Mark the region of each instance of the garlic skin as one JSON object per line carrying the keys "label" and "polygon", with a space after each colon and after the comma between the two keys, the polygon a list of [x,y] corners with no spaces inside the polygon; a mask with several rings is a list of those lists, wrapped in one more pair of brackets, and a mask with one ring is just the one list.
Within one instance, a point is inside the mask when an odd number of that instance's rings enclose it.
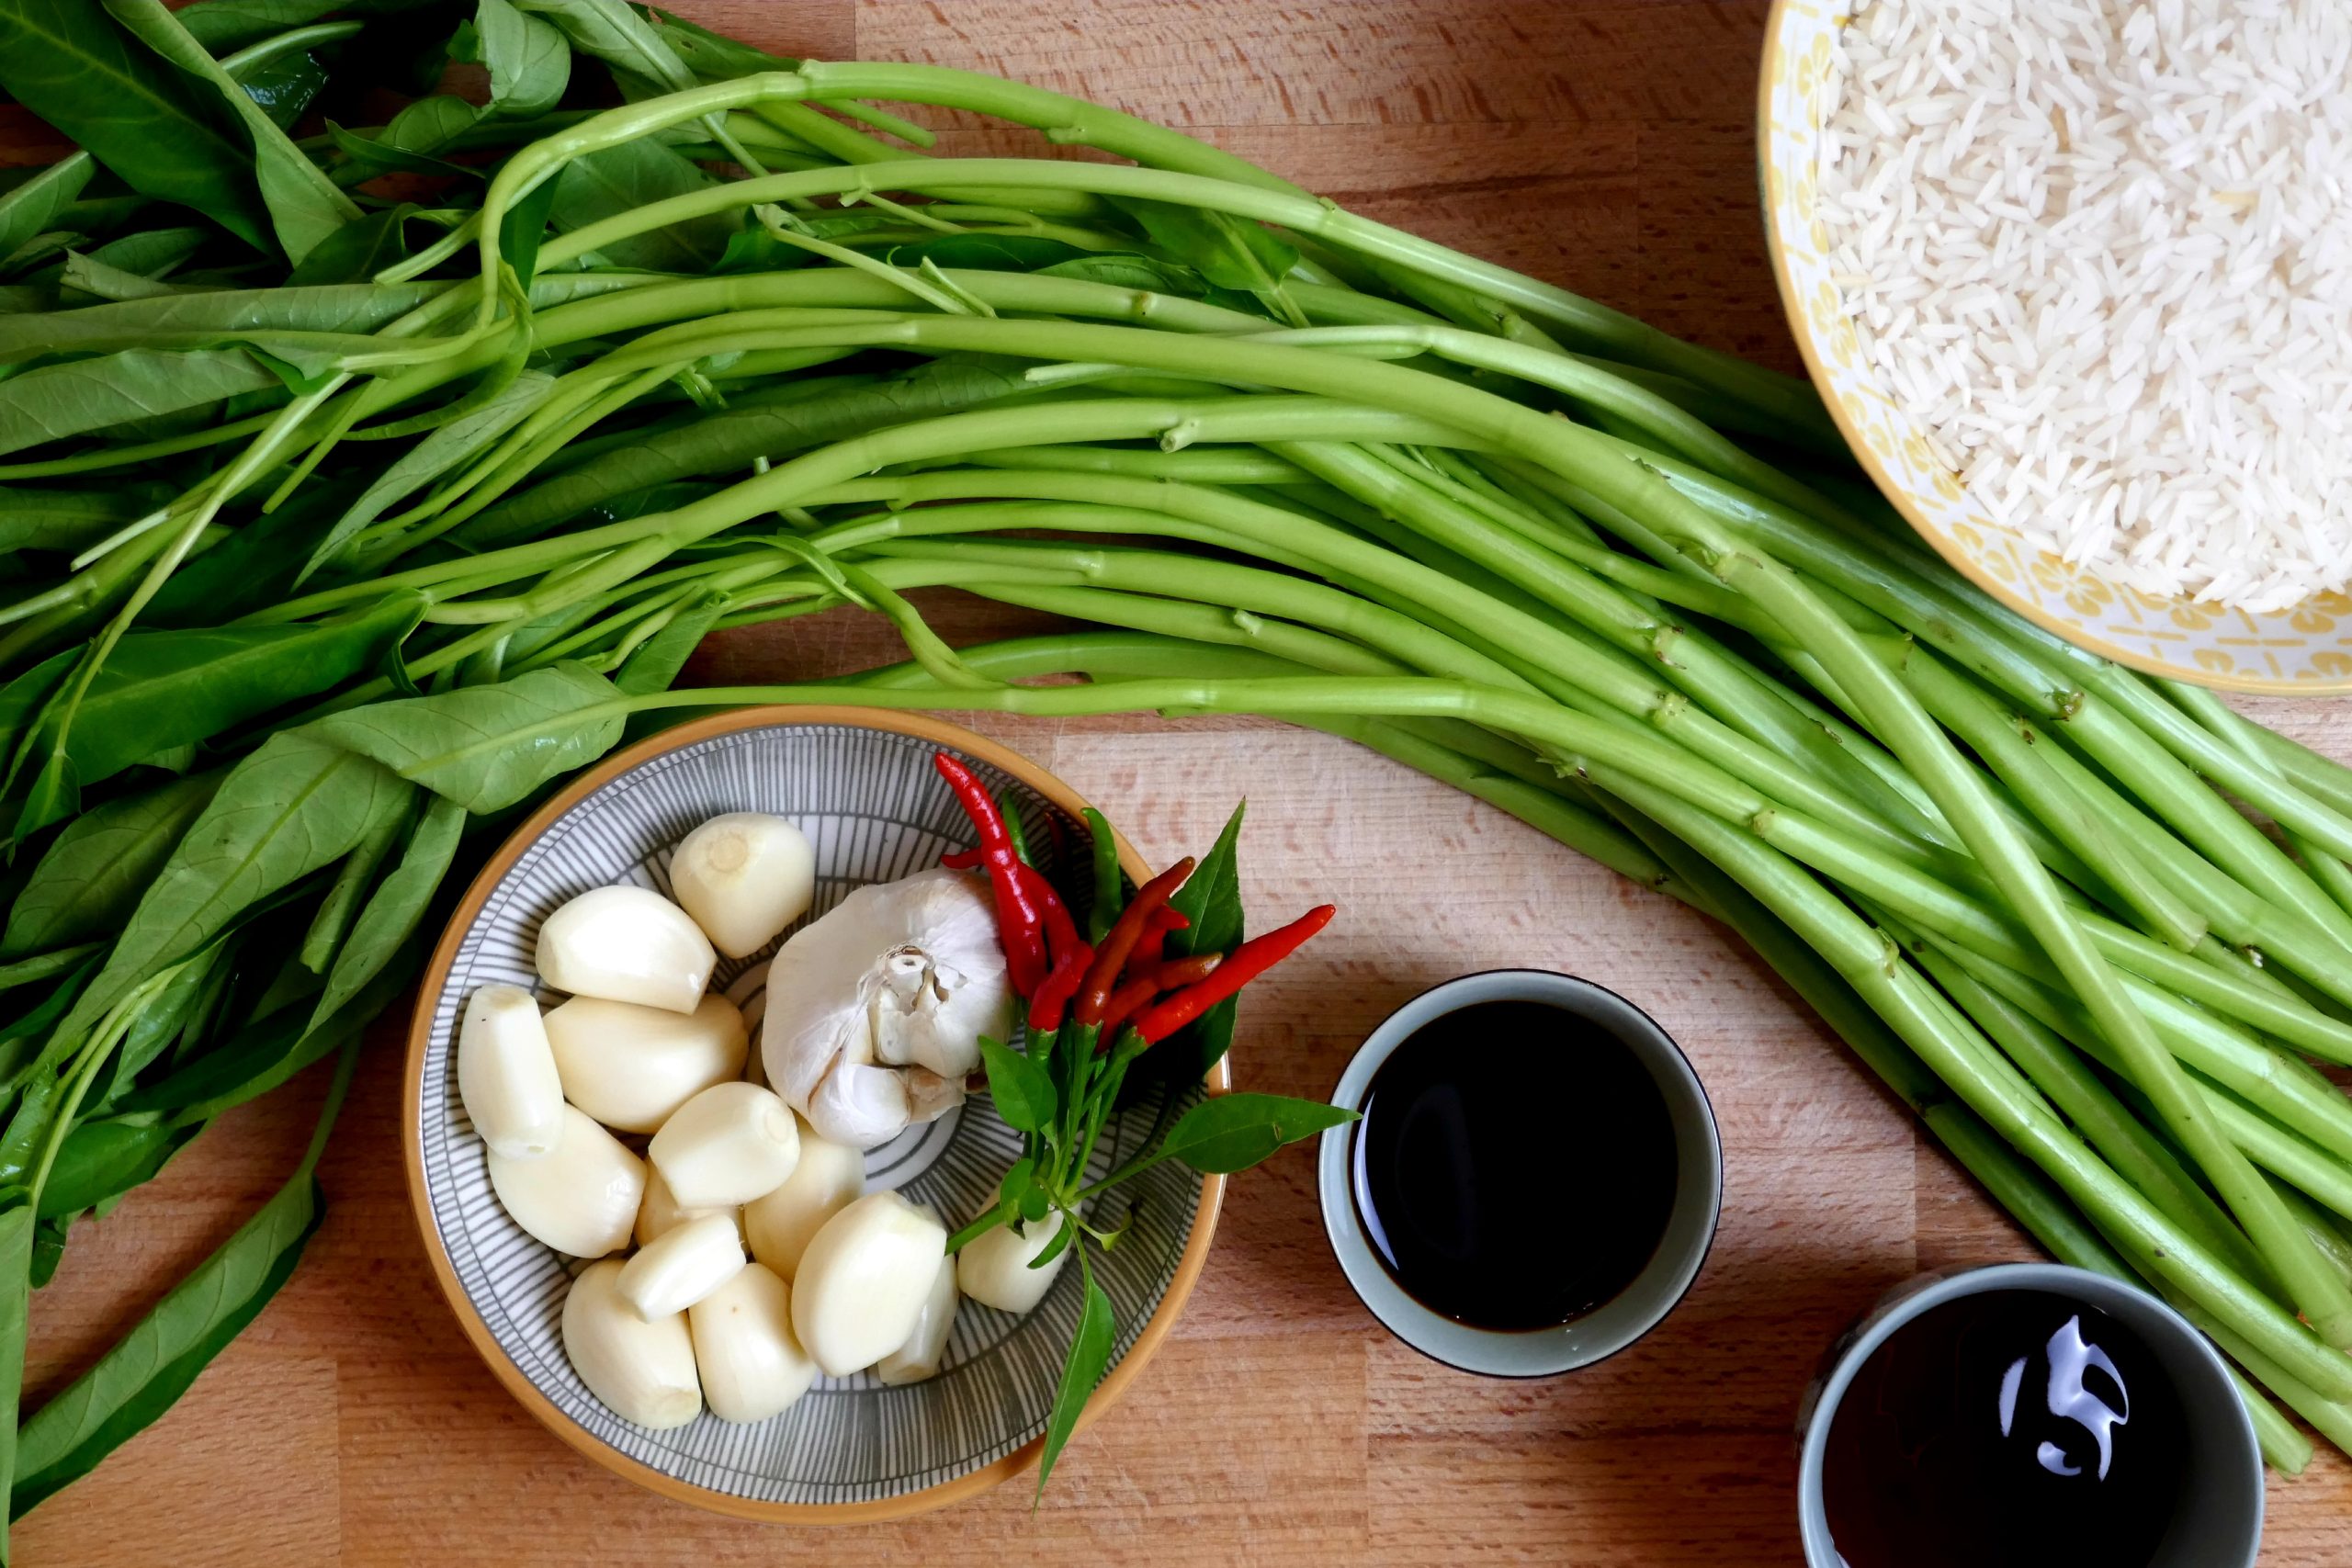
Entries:
{"label": "garlic skin", "polygon": [[749,1036],[740,1011],[725,997],[706,994],[691,1013],[577,995],[546,1015],[545,1026],[563,1098],[608,1127],[624,1132],[654,1133],[684,1101],[709,1086],[740,1077],[748,1054]]}
{"label": "garlic skin", "polygon": [[764,945],[809,908],[814,890],[814,854],[799,828],[785,818],[757,812],[738,812],[713,818],[693,830],[676,847],[668,871],[673,895],[721,953],[731,958],[743,958]]}
{"label": "garlic skin", "polygon": [[547,985],[568,993],[692,1013],[699,1006],[718,958],[708,940],[685,912],[656,892],[631,885],[594,888],[568,901],[547,917],[537,934],[534,962]]}
{"label": "garlic skin", "polygon": [[864,1192],[864,1158],[861,1150],[822,1139],[804,1123],[799,1129],[799,1157],[790,1177],[775,1190],[748,1203],[742,1210],[743,1227],[753,1258],[787,1282],[795,1279],[808,1241],[825,1223]]}
{"label": "garlic skin", "polygon": [[1016,1314],[1033,1310],[1051,1288],[1070,1256],[1068,1247],[1041,1269],[1029,1267],[1067,1223],[1067,1216],[1057,1209],[1046,1218],[1017,1230],[1012,1224],[995,1226],[966,1244],[956,1254],[957,1284],[965,1296],[984,1305]]}
{"label": "garlic skin", "polygon": [[791,1293],[787,1284],[760,1264],[746,1265],[718,1291],[697,1303],[687,1314],[695,1362],[711,1413],[723,1421],[744,1422],[764,1420],[788,1408],[804,1394],[818,1376],[817,1365],[801,1346],[791,1322]]}
{"label": "garlic skin", "polygon": [[808,1245],[791,1291],[793,1325],[801,1343],[823,1371],[838,1377],[872,1365],[908,1341],[930,1300],[947,1239],[944,1225],[892,1190],[860,1197],[828,1220]]}
{"label": "garlic skin", "polygon": [[726,1214],[733,1219],[740,1235],[743,1229],[743,1210],[733,1208],[686,1209],[679,1205],[659,1173],[649,1165],[644,1194],[635,1221],[634,1238],[638,1247],[645,1247],[682,1224],[711,1214]]}
{"label": "garlic skin", "polygon": [[822,1137],[868,1149],[961,1103],[963,1078],[978,1066],[978,1037],[987,1033],[1001,1039],[1010,1028],[1012,998],[989,896],[976,878],[941,868],[896,882],[862,887],[786,942],[770,964],[761,1049],[767,1079]]}
{"label": "garlic skin", "polygon": [[622,1299],[648,1320],[684,1312],[721,1287],[747,1264],[742,1240],[731,1215],[713,1213],[677,1225],[626,1261],[615,1287]]}
{"label": "garlic skin", "polygon": [[960,1301],[955,1259],[943,1257],[917,1322],[907,1341],[876,1364],[876,1376],[884,1385],[895,1386],[922,1382],[938,1374]]}
{"label": "garlic skin", "polygon": [[562,1133],[550,1155],[526,1160],[510,1159],[492,1149],[487,1159],[492,1189],[505,1211],[529,1235],[560,1252],[584,1258],[598,1258],[628,1245],[648,1179],[645,1162],[584,1113],[568,1105],[562,1108]]}
{"label": "garlic skin", "polygon": [[530,993],[517,987],[492,984],[476,990],[465,1006],[458,1037],[457,1072],[460,1100],[477,1133],[494,1152],[513,1161],[540,1158],[553,1153],[562,1131],[564,1092],[538,1005]]}
{"label": "garlic skin", "polygon": [[747,1203],[774,1190],[791,1176],[799,1157],[798,1122],[774,1092],[747,1083],[728,1081],[702,1090],[679,1108],[651,1138],[647,1155],[667,1184],[675,1202],[688,1209],[722,1208]]}
{"label": "garlic skin", "polygon": [[676,1313],[648,1321],[620,1297],[616,1287],[625,1266],[610,1258],[592,1265],[574,1280],[566,1297],[561,1317],[561,1336],[568,1359],[591,1393],[625,1420],[653,1430],[673,1428],[692,1421],[703,1406],[693,1342],[685,1316]]}

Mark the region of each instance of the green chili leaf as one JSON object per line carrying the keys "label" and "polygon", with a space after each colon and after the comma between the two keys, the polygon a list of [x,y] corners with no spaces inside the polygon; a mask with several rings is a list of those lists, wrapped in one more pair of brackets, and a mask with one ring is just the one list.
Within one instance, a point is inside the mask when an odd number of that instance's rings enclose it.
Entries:
{"label": "green chili leaf", "polygon": [[[1238,869],[1238,842],[1246,809],[1246,800],[1237,806],[1207,855],[1169,904],[1190,919],[1190,927],[1169,933],[1167,948],[1178,955],[1230,951],[1244,938],[1244,923]],[[1176,1076],[1176,1081],[1186,1085],[1205,1075],[1228,1051],[1235,1026],[1236,998],[1228,998],[1207,1010],[1177,1038],[1186,1043],[1166,1055],[1188,1063]]]}
{"label": "green chili leaf", "polygon": [[560,28],[540,17],[525,14],[504,0],[480,0],[475,18],[483,62],[489,72],[492,105],[501,115],[515,118],[535,117],[557,107],[569,82],[571,51]]}
{"label": "green chili leaf", "polygon": [[1157,1157],[1175,1157],[1206,1174],[1231,1174],[1257,1165],[1283,1146],[1357,1119],[1359,1112],[1317,1101],[1256,1093],[1236,1093],[1204,1099],[1177,1119]]}
{"label": "green chili leaf", "polygon": [[999,1115],[1015,1131],[1036,1134],[1051,1124],[1057,1113],[1057,1100],[1051,1079],[1039,1063],[995,1040],[983,1036],[978,1043],[992,1100]]}
{"label": "green chili leaf", "polygon": [[[204,407],[237,394],[276,389],[281,384],[266,366],[241,348],[221,348],[175,353],[134,349],[28,370],[0,382],[0,455],[155,416]],[[134,301],[133,305],[176,301]]]}
{"label": "green chili leaf", "polygon": [[79,196],[96,169],[96,163],[87,152],[75,152],[0,195],[0,254],[12,252],[48,228]]}
{"label": "green chili leaf", "polygon": [[1090,1396],[1108,1368],[1115,1326],[1110,1298],[1093,1279],[1083,1246],[1079,1247],[1084,1298],[1080,1320],[1067,1358],[1046,1427],[1040,1459],[1036,1496],[1040,1497],[1057,1460],[1076,1429]]}
{"label": "green chili leaf", "polygon": [[334,523],[295,580],[296,587],[340,554],[349,540],[398,502],[445,473],[489,449],[543,403],[557,382],[544,371],[526,370],[492,398],[468,413],[435,429],[384,471]]}
{"label": "green chili leaf", "polygon": [[429,799],[399,863],[370,897],[337,955],[311,1018],[314,1030],[386,972],[416,931],[455,856],[467,816],[464,808],[443,795]]}
{"label": "green chili leaf", "polygon": [[[353,1055],[345,1054],[308,1153],[288,1184],[87,1371],[11,1433],[15,1478],[8,1511],[14,1518],[96,1466],[113,1449],[154,1420],[182,1394],[207,1363],[254,1317],[292,1271],[325,1208],[314,1174],[317,1159],[348,1084]],[[0,1281],[17,1278],[10,1254],[21,1247],[29,1272],[30,1234],[17,1244],[8,1227],[17,1210],[0,1216]],[[23,1314],[0,1307],[0,1378],[20,1378],[21,1343],[13,1356],[5,1339]],[[13,1417],[13,1403],[0,1383],[0,1417]],[[12,1292],[6,1307],[18,1307]]]}
{"label": "green chili leaf", "polygon": [[151,790],[104,803],[73,820],[40,858],[29,882],[10,907],[5,934],[0,936],[0,958],[15,959],[63,947],[121,928],[139,898],[226,777],[225,771],[187,776]]}
{"label": "green chili leaf", "polygon": [[267,247],[268,216],[251,180],[252,155],[220,124],[221,104],[207,102],[203,88],[162,63],[88,0],[12,0],[0,6],[0,88],[73,141],[137,191],[197,209],[257,249]]}
{"label": "green chili leaf", "polygon": [[402,789],[397,776],[374,761],[301,730],[276,734],[232,769],[135,907],[106,964],[60,1027],[60,1034],[74,1035],[146,977],[202,947],[247,908],[348,852],[377,817],[379,796]]}
{"label": "green chili leaf", "polygon": [[329,716],[300,732],[372,759],[408,779],[457,801],[471,812],[487,813],[515,804],[548,780],[605,754],[620,738],[622,716],[616,687],[582,664],[568,661],[494,684],[467,687],[424,698],[379,703]]}
{"label": "green chili leaf", "polygon": [[108,13],[163,59],[210,88],[215,96],[242,125],[251,142],[251,165],[279,245],[296,264],[318,243],[358,214],[357,207],[292,142],[268,112],[254,100],[159,0],[100,0]]}

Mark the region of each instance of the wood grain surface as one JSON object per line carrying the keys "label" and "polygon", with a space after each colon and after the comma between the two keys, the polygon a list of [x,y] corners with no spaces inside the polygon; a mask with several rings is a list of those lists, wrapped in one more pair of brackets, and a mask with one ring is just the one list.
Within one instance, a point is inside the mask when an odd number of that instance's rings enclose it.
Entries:
{"label": "wood grain surface", "polygon": [[[165,1419],[17,1527],[18,1561],[38,1565],[959,1563],[1795,1564],[1793,1411],[1823,1347],[1883,1291],[1917,1271],[2030,1255],[2018,1235],[1913,1129],[1795,1000],[1722,931],[1473,802],[1340,741],[1256,721],[1015,721],[977,720],[1105,807],[1153,860],[1205,847],[1235,796],[1250,797],[1246,897],[1270,913],[1334,898],[1342,917],[1305,956],[1251,992],[1235,1059],[1242,1087],[1324,1096],[1368,1030],[1419,989],[1459,972],[1522,964],[1583,974],[1647,1008],[1690,1051],[1720,1114],[1728,1170],[1722,1229],[1699,1285],[1668,1323],[1630,1352],[1562,1380],[1492,1382],[1433,1365],[1383,1333],[1351,1295],[1320,1235],[1309,1147],[1237,1179],[1204,1278],[1174,1337],[1122,1404],[1077,1442],[1034,1514],[1023,1484],[904,1525],[812,1533],[733,1523],[655,1499],[578,1458],[519,1411],[469,1349],[431,1281],[404,1193],[398,1135],[400,1021],[379,1028],[322,1173],[332,1209],[290,1285]],[[671,0],[680,11],[783,53],[898,58],[1007,72],[1182,126],[1371,214],[1593,295],[1685,335],[1794,369],[1758,240],[1749,117],[1763,4],[1170,0]],[[267,1196],[299,1156],[322,1086],[316,1075],[230,1116],[105,1221],[78,1226],[58,1279],[36,1299],[28,1402],[54,1390]],[[896,655],[872,625],[831,617],[728,637],[697,657],[696,680],[774,680],[854,668]],[[2267,1565],[2352,1562],[2352,1469],[2328,1450],[2301,1480],[2272,1482]],[[2339,755],[2352,750],[2352,707],[2269,702],[2259,716]],[[1032,624],[949,601],[933,606],[956,641]],[[957,126],[949,149],[997,134]]]}

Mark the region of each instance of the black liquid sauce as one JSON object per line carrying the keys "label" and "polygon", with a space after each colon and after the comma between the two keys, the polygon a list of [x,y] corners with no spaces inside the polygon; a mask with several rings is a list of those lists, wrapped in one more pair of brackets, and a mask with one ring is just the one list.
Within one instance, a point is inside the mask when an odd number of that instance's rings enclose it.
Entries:
{"label": "black liquid sauce", "polygon": [[2165,1540],[2184,1477],[2188,1435],[2177,1394],[2146,1347],[2122,1325],[2095,1308],[2047,1292],[2015,1291],[1961,1298],[1932,1309],[1899,1329],[1866,1360],[1836,1411],[1825,1455],[1825,1498],[1832,1540],[1849,1568],[2145,1568]]}
{"label": "black liquid sauce", "polygon": [[1610,1302],[1637,1277],[1654,1255],[1674,1202],[1678,1169],[1673,1129],[1664,1098],[1648,1070],[1612,1032],[1573,1013],[1543,1004],[1501,1000],[1465,1007],[1436,1020],[1399,1044],[1373,1076],[1352,1145],[1352,1187],[1373,1247],[1400,1286],[1431,1310],[1470,1325],[1498,1331],[1555,1327]]}

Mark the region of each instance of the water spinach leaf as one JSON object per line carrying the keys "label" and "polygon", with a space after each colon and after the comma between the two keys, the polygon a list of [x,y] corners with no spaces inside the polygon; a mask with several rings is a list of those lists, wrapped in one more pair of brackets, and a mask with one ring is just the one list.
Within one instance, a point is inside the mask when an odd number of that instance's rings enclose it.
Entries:
{"label": "water spinach leaf", "polygon": [[567,661],[494,684],[460,688],[439,695],[375,704],[326,716],[300,732],[368,758],[478,814],[495,811],[516,803],[556,776],[594,760],[616,744],[622,729],[620,694],[611,683],[582,664]]}
{"label": "water spinach leaf", "polygon": [[359,214],[359,209],[292,141],[268,112],[249,95],[174,16],[162,0],[101,0],[108,13],[159,56],[209,90],[244,130],[251,143],[251,166],[279,244],[291,262],[299,263],[313,247]]}
{"label": "water spinach leaf", "polygon": [[65,1217],[99,1205],[153,1178],[172,1156],[201,1130],[201,1122],[176,1126],[152,1120],[109,1118],[79,1124],[65,1137],[41,1191],[38,1217],[45,1221]]}
{"label": "water spinach leaf", "polygon": [[6,0],[0,4],[0,88],[74,141],[138,192],[198,209],[256,249],[269,248],[268,213],[251,177],[251,153],[221,125],[216,107],[205,103],[201,88],[159,61],[89,0]]}
{"label": "water spinach leaf", "polygon": [[505,0],[480,0],[474,18],[483,63],[489,71],[492,102],[499,114],[522,118],[548,112],[558,105],[570,80],[571,51],[563,32],[548,20],[522,12]]}
{"label": "water spinach leaf", "polygon": [[373,892],[338,953],[311,1019],[313,1031],[364,991],[372,991],[379,976],[392,970],[417,931],[456,855],[467,818],[465,808],[444,795],[430,799],[398,863]]}
{"label": "water spinach leaf", "polygon": [[39,234],[50,229],[52,223],[79,196],[96,169],[96,163],[86,152],[77,152],[43,169],[0,196],[0,254],[11,253]]}
{"label": "water spinach leaf", "polygon": [[61,1035],[75,1035],[144,978],[203,946],[251,907],[348,852],[377,817],[382,795],[402,790],[399,779],[379,763],[300,730],[275,735],[234,767],[137,903],[106,964],[60,1027]]}
{"label": "water spinach leaf", "polygon": [[299,963],[315,974],[323,975],[356,919],[386,858],[406,833],[413,818],[413,800],[408,795],[388,794],[378,818],[342,863],[317,909],[297,955]]}
{"label": "water spinach leaf", "polygon": [[[288,1184],[90,1368],[16,1429],[14,1390],[0,1385],[0,1422],[10,1433],[6,1456],[15,1472],[8,1512],[13,1519],[93,1468],[123,1441],[153,1422],[180,1396],[214,1356],[251,1322],[291,1273],[325,1212],[314,1168],[344,1096],[356,1052],[345,1052],[310,1148]],[[22,1305],[13,1295],[8,1304],[20,1310],[0,1316],[0,1375],[21,1387]],[[9,1228],[20,1209],[0,1215],[0,1280],[15,1280],[17,1252],[29,1274],[32,1241],[28,1224],[20,1244]],[[6,1339],[13,1332],[17,1341],[13,1358]]]}
{"label": "water spinach leaf", "polygon": [[[657,141],[646,140],[621,144],[572,161],[555,180],[549,220],[560,231],[577,230],[657,202],[707,187],[713,180],[684,157]],[[724,218],[707,217],[653,230],[604,246],[598,254],[617,267],[698,274],[714,267],[725,254],[732,229]]]}
{"label": "water spinach leaf", "polygon": [[16,959],[57,949],[119,929],[148,886],[226,777],[225,771],[187,776],[148,791],[102,804],[72,821],[40,857],[29,882],[12,906],[0,943],[0,959]]}
{"label": "water spinach leaf", "polygon": [[0,382],[0,455],[137,421],[205,407],[238,394],[275,390],[279,379],[260,361],[239,347],[178,353],[134,349],[28,370]]}

